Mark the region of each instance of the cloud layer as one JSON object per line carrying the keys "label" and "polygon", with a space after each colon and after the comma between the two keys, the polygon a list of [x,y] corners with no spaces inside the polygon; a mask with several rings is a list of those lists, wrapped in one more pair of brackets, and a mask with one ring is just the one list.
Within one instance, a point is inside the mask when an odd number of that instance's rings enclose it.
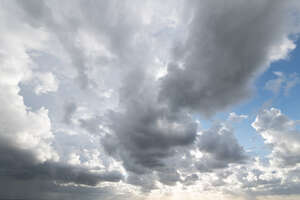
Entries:
{"label": "cloud layer", "polygon": [[[299,6],[296,1],[262,0],[249,1],[245,0],[199,1],[148,1],[142,2],[134,0],[118,1],[15,1],[1,2],[0,35],[0,185],[0,199],[148,199],[158,199],[185,191],[191,194],[228,195],[244,198],[253,198],[270,195],[299,194],[299,151],[300,141],[297,120],[291,120],[278,109],[272,108],[260,111],[251,125],[270,150],[270,154],[264,158],[250,155],[239,141],[236,125],[245,121],[249,122],[248,116],[234,113],[227,114],[222,120],[215,120],[213,116],[229,109],[253,95],[255,79],[268,69],[271,63],[288,58],[289,53],[297,47],[292,37],[298,33],[297,19]],[[265,83],[265,88],[279,95],[281,89],[285,95],[299,82],[297,74],[286,75],[281,72],[274,72],[276,78]]]}

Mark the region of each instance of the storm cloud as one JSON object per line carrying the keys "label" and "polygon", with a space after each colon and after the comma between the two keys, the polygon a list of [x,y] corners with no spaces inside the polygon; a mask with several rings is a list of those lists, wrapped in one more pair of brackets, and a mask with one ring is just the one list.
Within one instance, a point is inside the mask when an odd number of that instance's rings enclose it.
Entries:
{"label": "storm cloud", "polygon": [[[184,108],[193,111],[199,111],[208,116],[226,108],[229,106],[240,102],[251,95],[252,89],[251,83],[256,76],[267,68],[271,62],[280,59],[285,58],[288,52],[294,48],[293,44],[288,38],[292,31],[287,25],[288,15],[286,10],[289,3],[281,1],[244,1],[205,1],[195,1],[186,5],[186,12],[191,13],[189,17],[191,21],[188,27],[187,38],[174,46],[174,53],[173,57],[174,61],[168,64],[168,73],[161,81],[162,89],[160,93],[160,99],[169,103],[172,108],[176,110]],[[280,47],[283,46],[280,51],[274,56],[274,51]]]}

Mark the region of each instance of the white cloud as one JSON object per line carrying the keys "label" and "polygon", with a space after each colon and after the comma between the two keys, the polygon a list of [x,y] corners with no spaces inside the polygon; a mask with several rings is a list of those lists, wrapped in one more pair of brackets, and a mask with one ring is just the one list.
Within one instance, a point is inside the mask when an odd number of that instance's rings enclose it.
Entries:
{"label": "white cloud", "polygon": [[71,153],[69,156],[69,158],[68,163],[72,165],[80,165],[81,163],[80,159],[80,155],[79,155],[75,153]]}
{"label": "white cloud", "polygon": [[[1,39],[1,54],[0,61],[1,65],[0,70],[1,77],[0,86],[1,90],[0,101],[0,111],[1,115],[0,122],[0,133],[1,143],[6,143],[16,149],[28,151],[34,154],[38,162],[43,162],[49,160],[59,160],[58,156],[51,146],[51,140],[53,139],[53,135],[51,131],[51,123],[48,114],[48,110],[42,107],[38,111],[34,112],[24,105],[23,97],[19,95],[20,88],[19,84],[32,78],[32,72],[30,65],[32,61],[26,52],[27,48],[41,48],[40,44],[37,41],[39,40],[41,44],[44,39],[44,34],[39,30],[24,27],[25,33],[9,29],[2,33],[3,37]],[[31,38],[27,40],[20,40],[21,37],[28,38],[30,34],[35,37],[35,39]]]}
{"label": "white cloud", "polygon": [[270,56],[269,55],[270,62],[279,61],[277,60],[287,59],[290,52],[296,48],[296,44],[291,40],[286,37],[284,37],[281,42],[277,45],[271,47]]}
{"label": "white cloud", "polygon": [[300,81],[299,77],[297,73],[288,74],[288,75],[282,72],[277,71],[272,73],[277,77],[274,79],[268,80],[265,84],[264,88],[267,90],[272,91],[275,95],[279,95],[281,91],[282,91],[285,96],[288,96],[291,89],[296,86],[299,82]]}
{"label": "white cloud", "polygon": [[54,73],[48,72],[46,73],[36,73],[35,75],[37,79],[38,82],[37,85],[34,90],[37,95],[49,93],[47,92],[53,92],[57,91],[58,87],[58,81],[53,74]]}
{"label": "white cloud", "polygon": [[278,77],[275,79],[273,79],[266,82],[265,87],[266,90],[270,90],[271,91],[275,94],[279,94],[280,91],[285,80],[285,77],[282,72],[274,72],[274,76],[275,75]]}
{"label": "white cloud", "polygon": [[264,110],[260,113],[258,115],[255,120],[252,124],[253,128],[262,136],[266,144],[270,146],[272,153],[270,157],[271,161],[275,163],[284,167],[287,166],[292,166],[300,163],[300,132],[296,128],[297,121],[291,120],[279,110],[275,108],[272,108],[268,110]]}

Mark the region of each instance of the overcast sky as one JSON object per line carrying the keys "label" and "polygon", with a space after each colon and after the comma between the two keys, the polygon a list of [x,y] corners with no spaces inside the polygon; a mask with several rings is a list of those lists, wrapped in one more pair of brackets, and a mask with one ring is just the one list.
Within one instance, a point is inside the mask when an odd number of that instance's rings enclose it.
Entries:
{"label": "overcast sky", "polygon": [[144,200],[295,200],[300,198],[300,58],[300,53],[298,36],[300,32],[300,2],[295,0],[121,0],[0,0],[0,200]]}

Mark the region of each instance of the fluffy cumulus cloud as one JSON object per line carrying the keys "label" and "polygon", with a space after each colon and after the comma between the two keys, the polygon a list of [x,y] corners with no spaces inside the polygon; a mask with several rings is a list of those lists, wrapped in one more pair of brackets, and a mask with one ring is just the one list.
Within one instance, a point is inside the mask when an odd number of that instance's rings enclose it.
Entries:
{"label": "fluffy cumulus cloud", "polygon": [[272,149],[271,160],[277,164],[285,166],[294,165],[300,162],[299,157],[300,139],[300,135],[299,130],[296,129],[296,125],[299,124],[299,121],[294,121],[290,119],[279,110],[274,108],[269,109],[271,110],[264,110],[257,116],[255,120],[252,124],[253,128],[262,136],[266,144],[270,145],[271,149]]}
{"label": "fluffy cumulus cloud", "polygon": [[232,172],[225,178],[225,182],[233,185],[229,187],[233,193],[237,193],[237,184],[239,188],[243,188],[243,192],[249,199],[259,199],[267,198],[266,195],[273,199],[288,199],[289,194],[291,199],[297,199],[297,196],[294,197],[290,194],[299,195],[299,160],[299,131],[296,127],[299,121],[290,119],[278,109],[274,108],[262,110],[256,117],[252,125],[252,126],[263,139],[265,143],[271,152],[266,158],[262,158],[256,157],[247,164],[242,167],[238,166],[232,166]]}
{"label": "fluffy cumulus cloud", "polygon": [[[300,139],[297,120],[291,120],[278,109],[273,108],[260,111],[251,125],[270,150],[270,155],[258,157],[248,154],[237,136],[243,134],[235,127],[250,121],[252,114],[242,115],[231,112],[220,120],[216,120],[215,115],[239,103],[253,95],[254,80],[274,62],[288,58],[290,52],[296,48],[294,37],[299,31],[297,19],[299,14],[297,1],[261,0],[183,1],[179,0],[149,1],[128,0],[124,1],[73,1],[5,0],[1,2],[0,33],[0,199],[122,199],[178,199],[188,193],[191,200],[201,193],[204,198],[261,198],[272,195],[299,194]],[[275,78],[267,81],[264,88],[278,95],[286,95],[299,81],[298,74],[275,71]]]}

